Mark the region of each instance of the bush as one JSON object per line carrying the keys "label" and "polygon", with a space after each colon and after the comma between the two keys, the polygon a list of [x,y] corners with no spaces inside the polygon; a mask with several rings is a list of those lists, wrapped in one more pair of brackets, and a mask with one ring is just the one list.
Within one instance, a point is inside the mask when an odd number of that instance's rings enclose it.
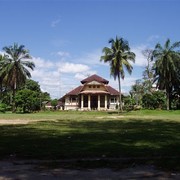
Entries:
{"label": "bush", "polygon": [[0,112],[1,112],[5,113],[6,111],[6,109],[7,105],[3,103],[0,103]]}
{"label": "bush", "polygon": [[150,93],[152,94],[148,93],[144,95],[143,94],[142,101],[143,107],[149,109],[164,109],[166,105],[165,103],[166,101],[165,102],[166,96],[165,98],[165,93],[161,91],[156,91],[152,93]]}
{"label": "bush", "polygon": [[40,105],[39,94],[36,92],[28,89],[24,89],[19,91],[16,93],[15,99],[16,107],[19,112],[24,112],[24,113],[28,112],[32,112],[40,109]]}
{"label": "bush", "polygon": [[131,111],[134,110],[134,105],[125,105],[124,104],[123,109],[127,111]]}

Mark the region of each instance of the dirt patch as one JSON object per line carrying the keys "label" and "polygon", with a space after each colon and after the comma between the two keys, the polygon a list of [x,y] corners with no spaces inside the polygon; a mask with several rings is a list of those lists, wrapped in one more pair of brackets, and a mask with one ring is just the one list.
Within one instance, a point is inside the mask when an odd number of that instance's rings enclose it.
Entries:
{"label": "dirt patch", "polygon": [[49,169],[41,167],[42,163],[41,161],[37,161],[33,162],[29,161],[9,161],[5,160],[7,161],[0,161],[0,180],[25,180],[23,179],[31,180],[29,179],[38,180],[55,180],[59,179],[72,180],[84,180],[82,179],[89,180],[109,180],[114,179],[112,180],[121,179],[158,179],[156,180],[165,179],[180,179],[180,173],[171,172],[167,172],[161,171],[157,169],[153,166],[138,166],[131,168],[113,170],[109,168],[87,169],[66,169],[57,167],[55,168],[49,168]]}
{"label": "dirt patch", "polygon": [[29,122],[29,120],[20,120],[16,119],[15,121],[15,119],[11,120],[5,120],[1,119],[0,122],[0,124],[4,125],[15,124],[28,124]]}
{"label": "dirt patch", "polygon": [[[0,119],[0,125],[10,125],[23,124],[27,124],[35,122],[46,121],[45,119],[41,120],[24,119],[13,119],[11,120],[7,119],[9,120],[5,119]],[[125,116],[101,116],[99,117],[95,117],[98,119],[108,119],[106,118],[111,119],[120,119],[124,117]],[[49,121],[49,119],[46,120]],[[53,121],[52,119],[51,121]],[[54,122],[56,122],[55,120]]]}
{"label": "dirt patch", "polygon": [[27,120],[19,119],[8,120],[6,119],[0,119],[0,125],[9,125],[22,124],[26,124],[36,122],[41,121],[43,120],[31,120],[25,119]]}
{"label": "dirt patch", "polygon": [[111,119],[120,119],[125,117],[123,116],[99,116],[95,118],[100,119],[108,119],[106,118]]}

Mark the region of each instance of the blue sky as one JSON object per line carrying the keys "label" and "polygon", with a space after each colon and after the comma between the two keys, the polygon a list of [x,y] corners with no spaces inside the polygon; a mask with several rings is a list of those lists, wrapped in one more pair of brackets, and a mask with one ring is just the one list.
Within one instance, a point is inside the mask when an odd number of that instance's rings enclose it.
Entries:
{"label": "blue sky", "polygon": [[180,1],[176,0],[83,0],[0,0],[0,23],[0,52],[4,46],[14,45],[13,43],[23,44],[29,50],[34,62],[36,66],[35,70],[31,72],[33,80],[38,81],[41,86],[42,90],[50,93],[52,98],[58,98],[77,86],[80,85],[80,81],[88,75],[97,74],[107,79],[114,88],[118,89],[118,82],[113,79],[110,75],[109,66],[99,61],[104,46],[109,46],[108,40],[117,36],[127,39],[132,50],[136,55],[136,62],[131,76],[126,73],[125,79],[122,82],[122,92],[128,92],[137,79],[142,78],[142,72],[146,64],[146,60],[142,55],[141,51],[147,48],[153,48],[159,41],[162,45],[169,37],[173,43],[180,40],[180,23],[179,19],[180,15]]}

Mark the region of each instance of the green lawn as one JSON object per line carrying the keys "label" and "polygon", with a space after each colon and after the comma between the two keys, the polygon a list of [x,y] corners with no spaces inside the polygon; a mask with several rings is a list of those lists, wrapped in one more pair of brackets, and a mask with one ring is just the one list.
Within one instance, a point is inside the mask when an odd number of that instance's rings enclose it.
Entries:
{"label": "green lawn", "polygon": [[[80,159],[84,158],[93,159],[100,159],[100,161],[94,163],[93,166],[98,166],[98,162],[102,166],[113,166],[117,167],[125,165],[130,166],[134,164],[152,164],[160,167],[169,169],[180,170],[180,111],[143,111],[127,112],[119,115],[115,112],[49,112],[29,114],[14,114],[8,113],[4,114],[0,114],[0,121],[3,119],[11,120],[16,119],[23,120],[27,119],[33,121],[31,123],[24,125],[0,125],[0,158],[5,159],[12,157],[27,159],[43,159],[47,160],[70,159]],[[40,120],[38,123],[32,120]]]}

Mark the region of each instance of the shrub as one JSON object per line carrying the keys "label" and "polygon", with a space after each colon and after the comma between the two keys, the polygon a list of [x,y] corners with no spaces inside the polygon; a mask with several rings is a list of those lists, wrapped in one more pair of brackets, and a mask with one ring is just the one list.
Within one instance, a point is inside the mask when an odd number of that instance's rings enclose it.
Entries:
{"label": "shrub", "polygon": [[6,109],[7,105],[3,103],[0,103],[0,112],[1,112],[5,113],[6,111]]}
{"label": "shrub", "polygon": [[166,105],[165,104],[166,101],[164,100],[166,99],[165,94],[163,91],[156,91],[154,92],[145,94],[144,96],[143,94],[142,101],[143,107],[149,109],[164,109]]}

